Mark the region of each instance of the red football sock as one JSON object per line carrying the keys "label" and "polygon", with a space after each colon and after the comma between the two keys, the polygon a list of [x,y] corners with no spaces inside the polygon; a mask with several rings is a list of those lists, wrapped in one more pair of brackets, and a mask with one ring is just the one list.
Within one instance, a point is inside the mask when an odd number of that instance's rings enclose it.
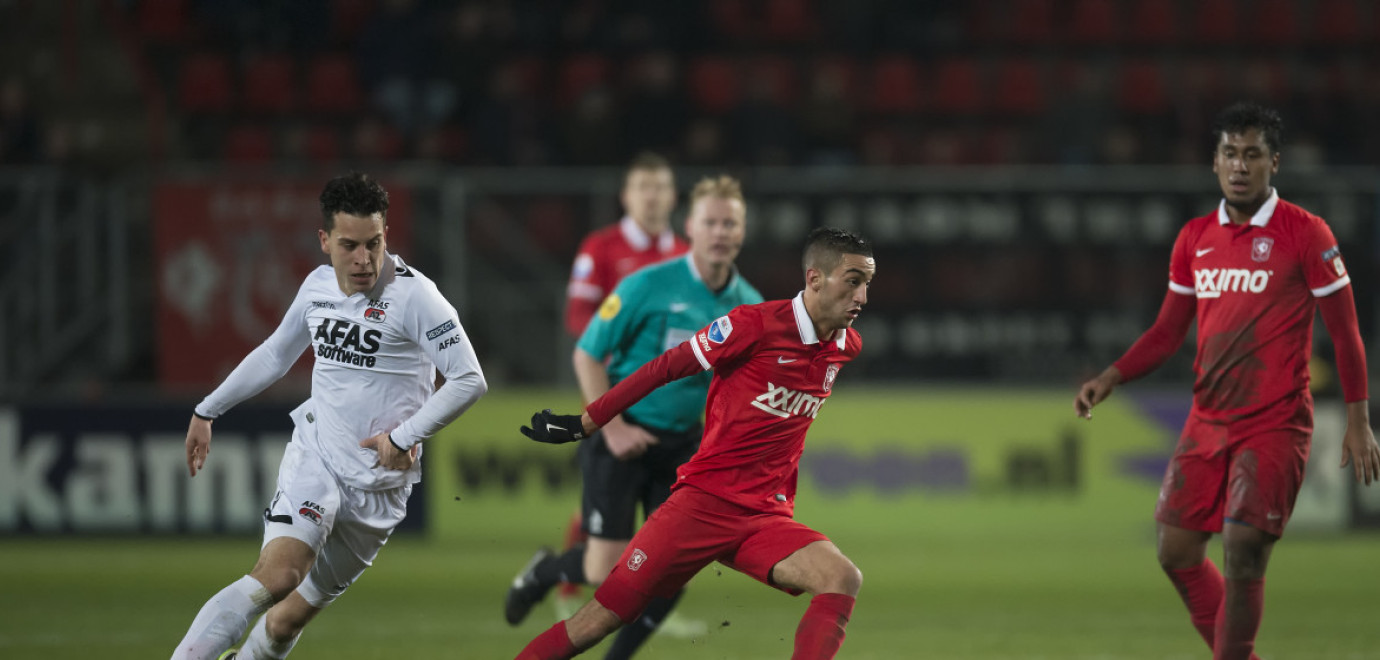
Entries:
{"label": "red football sock", "polygon": [[580,651],[571,642],[567,633],[565,621],[561,621],[534,639],[517,655],[516,660],[565,660],[578,655]]}
{"label": "red football sock", "polygon": [[829,660],[834,658],[845,637],[845,628],[850,618],[855,602],[855,597],[834,593],[824,593],[814,597],[802,618],[796,633],[792,660]]}
{"label": "red football sock", "polygon": [[1263,615],[1264,593],[1264,578],[1260,579],[1232,580],[1227,581],[1224,603],[1218,614],[1214,650],[1214,660],[1244,660],[1257,657],[1253,654],[1255,640]]}
{"label": "red football sock", "polygon": [[1166,573],[1181,596],[1189,611],[1192,624],[1211,649],[1215,647],[1216,620],[1224,598],[1224,580],[1218,569],[1210,559],[1205,559],[1199,566],[1182,569],[1166,569]]}

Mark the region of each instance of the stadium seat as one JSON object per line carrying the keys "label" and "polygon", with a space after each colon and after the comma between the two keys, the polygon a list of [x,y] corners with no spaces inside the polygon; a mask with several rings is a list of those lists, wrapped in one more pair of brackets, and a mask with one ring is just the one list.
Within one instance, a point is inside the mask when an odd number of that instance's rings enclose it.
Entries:
{"label": "stadium seat", "polygon": [[357,113],[363,108],[363,94],[359,83],[354,61],[350,56],[340,53],[324,53],[314,56],[307,66],[304,106],[306,110],[316,113],[335,115],[352,115]]}
{"label": "stadium seat", "polygon": [[1356,0],[1321,0],[1316,4],[1311,41],[1316,44],[1325,45],[1339,44],[1353,45],[1361,41],[1364,34],[1362,20]]}
{"label": "stadium seat", "polygon": [[244,70],[243,89],[243,108],[251,113],[272,114],[286,114],[295,108],[297,85],[295,74],[296,63],[290,56],[281,54],[270,54],[256,57],[247,63]]}
{"label": "stadium seat", "polygon": [[225,134],[224,149],[224,158],[229,162],[242,164],[249,163],[264,163],[274,159],[274,139],[270,130],[265,127],[257,125],[241,125],[232,128]]}
{"label": "stadium seat", "polygon": [[1201,0],[1193,4],[1190,15],[1193,22],[1192,31],[1193,40],[1198,44],[1223,46],[1232,44],[1238,37],[1238,15],[1235,0]]}
{"label": "stadium seat", "polygon": [[1119,43],[1121,35],[1121,25],[1117,3],[1113,0],[1080,0],[1072,6],[1066,34],[1067,41],[1076,44],[1105,46]]}
{"label": "stadium seat", "polygon": [[1249,15],[1252,19],[1247,28],[1247,39],[1254,44],[1269,46],[1293,46],[1300,42],[1301,34],[1295,0],[1257,0],[1252,6]]}
{"label": "stadium seat", "polygon": [[1002,61],[997,67],[995,90],[994,109],[1000,113],[1018,116],[1032,116],[1044,111],[1047,105],[1047,83],[1042,65],[1030,58],[1009,58]]}
{"label": "stadium seat", "polygon": [[347,45],[355,43],[364,26],[375,11],[373,0],[332,0],[331,4],[330,29],[330,42],[339,45]]}
{"label": "stadium seat", "polygon": [[150,43],[178,43],[187,41],[192,33],[192,24],[188,15],[188,0],[140,0],[136,5],[134,23],[141,39]]}
{"label": "stadium seat", "polygon": [[842,88],[845,96],[854,97],[860,93],[858,79],[858,65],[851,57],[835,54],[830,54],[815,58],[811,64],[810,69],[812,79],[824,76],[834,76]]}
{"label": "stadium seat", "polygon": [[954,114],[968,114],[985,111],[986,93],[978,63],[968,58],[949,58],[939,62],[935,70],[934,83],[930,106],[941,113]]}
{"label": "stadium seat", "polygon": [[722,113],[737,105],[741,92],[737,66],[726,58],[714,56],[701,56],[692,61],[689,68],[688,79],[689,93],[693,103],[702,110],[712,113]]}
{"label": "stadium seat", "polygon": [[1129,12],[1126,33],[1127,40],[1138,45],[1170,45],[1178,41],[1180,23],[1174,2],[1163,0],[1137,0]]}
{"label": "stadium seat", "polygon": [[753,23],[748,13],[748,4],[737,0],[714,0],[708,5],[709,23],[719,35],[731,41],[741,41],[754,39],[758,36],[754,32]]}
{"label": "stadium seat", "polygon": [[558,95],[557,102],[563,107],[573,106],[589,89],[609,83],[611,75],[611,65],[607,57],[593,53],[585,53],[564,58],[560,63],[558,73]]}
{"label": "stadium seat", "polygon": [[1022,45],[1036,45],[1049,44],[1055,42],[1054,15],[1054,3],[1050,0],[1012,0],[1011,10],[1007,17],[1008,23],[1005,30],[1006,38],[1009,42]]}
{"label": "stadium seat", "polygon": [[801,43],[809,41],[819,33],[818,19],[810,0],[766,0],[762,35],[768,42],[789,43]]}
{"label": "stadium seat", "polygon": [[770,91],[772,100],[778,104],[787,105],[796,103],[800,96],[800,88],[796,66],[789,58],[776,55],[760,55],[752,58],[746,68],[750,77],[755,80],[764,81]]}
{"label": "stadium seat", "polygon": [[369,162],[393,160],[402,156],[404,144],[402,135],[392,126],[376,120],[368,119],[356,125],[351,136],[351,154],[355,160]]}
{"label": "stadium seat", "polygon": [[341,147],[338,133],[333,127],[322,125],[317,125],[306,128],[303,135],[303,153],[311,162],[327,164],[339,161],[341,156]]}
{"label": "stadium seat", "polygon": [[908,114],[917,112],[922,108],[924,96],[921,88],[919,67],[914,58],[907,55],[889,55],[878,58],[874,63],[870,72],[869,90],[866,96],[865,107],[867,111],[879,114]]}
{"label": "stadium seat", "polygon": [[1149,115],[1162,113],[1169,108],[1169,100],[1163,68],[1160,63],[1146,60],[1136,60],[1125,64],[1118,78],[1117,107],[1122,110],[1134,114]]}
{"label": "stadium seat", "polygon": [[228,58],[220,53],[198,53],[189,57],[182,62],[178,75],[178,85],[177,102],[184,111],[195,114],[209,113],[228,114],[233,104],[234,86]]}
{"label": "stadium seat", "polygon": [[1240,82],[1241,92],[1245,98],[1270,103],[1278,103],[1286,100],[1290,90],[1286,68],[1282,61],[1257,58],[1245,62],[1235,77]]}

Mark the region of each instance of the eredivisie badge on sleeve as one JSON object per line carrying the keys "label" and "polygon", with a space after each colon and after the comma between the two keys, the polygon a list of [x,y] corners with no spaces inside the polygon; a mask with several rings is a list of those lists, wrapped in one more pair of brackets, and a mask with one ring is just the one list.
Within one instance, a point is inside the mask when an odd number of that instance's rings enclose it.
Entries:
{"label": "eredivisie badge on sleeve", "polygon": [[1330,263],[1335,271],[1338,277],[1346,276],[1346,269],[1340,254],[1339,246],[1334,246],[1322,253],[1322,257],[1323,261]]}

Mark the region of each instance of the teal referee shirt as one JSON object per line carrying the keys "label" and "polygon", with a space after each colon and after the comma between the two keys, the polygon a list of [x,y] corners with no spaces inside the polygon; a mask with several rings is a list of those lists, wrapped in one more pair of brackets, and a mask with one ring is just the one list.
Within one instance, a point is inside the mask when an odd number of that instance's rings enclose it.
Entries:
{"label": "teal referee shirt", "polygon": [[[687,255],[646,267],[624,278],[604,301],[577,343],[578,347],[598,360],[608,359],[607,366],[611,387],[665,351],[691,338],[698,331],[739,305],[762,303],[764,298],[734,270],[724,288],[719,292],[710,291],[697,271],[691,256]],[[706,371],[698,375],[677,380],[654,391],[628,409],[626,414],[639,423],[658,430],[677,432],[687,431],[700,423],[712,374]]]}

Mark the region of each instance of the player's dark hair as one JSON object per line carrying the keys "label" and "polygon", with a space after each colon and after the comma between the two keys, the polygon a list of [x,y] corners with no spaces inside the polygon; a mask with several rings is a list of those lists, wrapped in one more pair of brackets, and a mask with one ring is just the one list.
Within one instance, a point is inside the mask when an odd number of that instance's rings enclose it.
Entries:
{"label": "player's dark hair", "polygon": [[644,151],[637,154],[628,166],[627,173],[630,174],[635,171],[650,171],[671,170],[670,162],[664,157],[659,154],[649,151]]}
{"label": "player's dark hair", "polygon": [[1214,153],[1225,135],[1238,135],[1252,128],[1257,129],[1262,136],[1270,153],[1278,153],[1282,145],[1283,122],[1279,113],[1274,110],[1252,102],[1238,102],[1223,110],[1215,119],[1212,130],[1213,148]]}
{"label": "player's dark hair", "polygon": [[352,172],[330,180],[322,191],[320,199],[324,230],[329,233],[333,230],[337,212],[366,218],[378,213],[385,217],[389,206],[388,194],[381,185],[366,174]]}
{"label": "player's dark hair", "polygon": [[851,254],[872,257],[873,251],[871,243],[859,235],[846,230],[829,227],[820,227],[811,231],[807,237],[802,259],[802,265],[805,270],[813,268],[829,274],[841,261],[844,254]]}

